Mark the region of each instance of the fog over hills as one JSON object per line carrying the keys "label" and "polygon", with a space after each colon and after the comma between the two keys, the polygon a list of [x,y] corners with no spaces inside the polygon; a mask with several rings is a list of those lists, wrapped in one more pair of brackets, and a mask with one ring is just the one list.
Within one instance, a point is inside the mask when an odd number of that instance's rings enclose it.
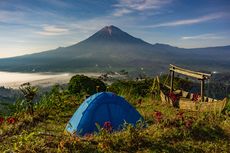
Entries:
{"label": "fog over hills", "polygon": [[158,44],[160,43],[152,44],[148,43],[138,38],[134,37],[114,26],[106,26],[85,40],[71,46],[65,47],[60,47],[56,49],[38,53],[10,58],[0,59],[0,71],[8,71],[29,72],[33,71],[40,72],[46,72],[81,71],[94,71],[120,69],[124,69],[137,70],[142,67],[147,71],[157,73],[163,71],[167,71],[168,64],[172,63],[178,65],[192,68],[197,70],[214,71],[230,71],[230,46],[209,47],[205,48],[186,49],[175,47],[165,44]]}

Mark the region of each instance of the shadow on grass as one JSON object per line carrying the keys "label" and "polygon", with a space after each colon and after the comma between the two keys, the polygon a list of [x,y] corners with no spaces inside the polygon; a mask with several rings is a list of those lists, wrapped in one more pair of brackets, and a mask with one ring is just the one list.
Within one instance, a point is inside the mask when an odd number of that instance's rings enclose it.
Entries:
{"label": "shadow on grass", "polygon": [[211,127],[206,126],[202,127],[196,127],[192,129],[190,134],[193,139],[198,140],[203,140],[203,141],[207,140],[211,141],[217,139],[227,139],[228,137],[225,133],[223,129],[222,130],[219,126]]}

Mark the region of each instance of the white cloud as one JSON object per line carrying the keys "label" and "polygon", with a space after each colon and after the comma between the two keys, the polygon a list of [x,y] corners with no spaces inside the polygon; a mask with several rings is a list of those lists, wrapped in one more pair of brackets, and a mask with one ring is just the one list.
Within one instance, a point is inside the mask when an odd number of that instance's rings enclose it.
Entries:
{"label": "white cloud", "polygon": [[115,16],[120,16],[131,13],[135,11],[142,12],[148,10],[155,10],[160,8],[172,2],[172,0],[119,0],[119,2],[113,6],[116,8],[116,9],[114,13],[112,14]]}
{"label": "white cloud", "polygon": [[67,34],[69,30],[70,29],[54,26],[56,25],[46,25],[44,26],[42,31],[36,32],[37,33],[41,35],[50,36],[56,35],[60,35]]}
{"label": "white cloud", "polygon": [[128,14],[132,12],[131,10],[124,8],[120,9],[117,9],[113,14],[113,16],[118,16],[116,17],[122,16],[126,14]]}
{"label": "white cloud", "polygon": [[148,26],[144,26],[147,27],[151,28],[164,27],[169,27],[174,26],[189,25],[196,24],[212,20],[218,19],[223,17],[227,15],[224,13],[217,13],[215,14],[210,14],[205,16],[197,17],[199,18],[187,19],[174,21],[162,23]]}
{"label": "white cloud", "polygon": [[211,34],[207,33],[209,34],[205,34],[190,36],[185,36],[180,38],[183,40],[207,40],[214,39],[212,40],[220,39],[224,39],[224,37],[222,36],[220,36],[216,34],[212,34],[210,33]]}

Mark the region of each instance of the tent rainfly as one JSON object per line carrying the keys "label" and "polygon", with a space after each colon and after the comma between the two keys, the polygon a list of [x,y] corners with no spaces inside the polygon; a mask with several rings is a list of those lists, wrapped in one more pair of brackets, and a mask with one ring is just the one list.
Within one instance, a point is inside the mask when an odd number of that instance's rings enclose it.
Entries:
{"label": "tent rainfly", "polygon": [[70,132],[69,133],[78,135],[83,136],[83,135],[93,133],[98,131],[96,124],[97,124],[101,127],[103,127],[106,122],[110,123],[112,127],[112,130],[118,130],[122,128],[122,126],[125,122],[130,124],[135,125],[138,120],[143,120],[143,118],[134,107],[131,106],[125,99],[110,92],[101,92],[93,95],[86,99],[80,106],[74,114],[68,123],[66,127],[66,131]]}

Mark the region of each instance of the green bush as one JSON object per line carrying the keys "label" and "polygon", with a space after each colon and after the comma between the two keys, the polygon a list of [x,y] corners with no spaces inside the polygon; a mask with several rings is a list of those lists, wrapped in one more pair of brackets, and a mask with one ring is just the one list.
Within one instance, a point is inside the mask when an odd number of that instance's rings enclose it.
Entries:
{"label": "green bush", "polygon": [[[153,89],[154,82],[154,78],[148,78],[140,81],[136,81],[128,80],[130,81],[120,80],[115,82],[109,87],[109,91],[114,92],[118,94],[125,92],[125,93],[130,92],[128,93],[137,97],[143,97],[154,94],[152,89]],[[190,81],[186,79],[175,77],[174,80],[174,88],[177,89],[183,89],[187,91],[189,91],[192,87],[193,83]],[[170,77],[165,76],[167,75],[162,75],[160,78],[160,82],[163,84],[169,85],[170,83]]]}
{"label": "green bush", "polygon": [[80,75],[76,75],[71,78],[71,79],[68,86],[68,89],[71,94],[75,94],[84,93],[91,95],[97,92],[106,91],[106,86],[101,80],[87,77],[88,76]]}
{"label": "green bush", "polygon": [[153,79],[144,79],[146,80],[138,81],[122,81],[122,80],[115,82],[109,87],[109,91],[114,92],[118,94],[124,91],[128,92],[132,92],[130,94],[137,96],[145,97],[146,96],[149,94],[150,94],[152,85],[153,85]]}

